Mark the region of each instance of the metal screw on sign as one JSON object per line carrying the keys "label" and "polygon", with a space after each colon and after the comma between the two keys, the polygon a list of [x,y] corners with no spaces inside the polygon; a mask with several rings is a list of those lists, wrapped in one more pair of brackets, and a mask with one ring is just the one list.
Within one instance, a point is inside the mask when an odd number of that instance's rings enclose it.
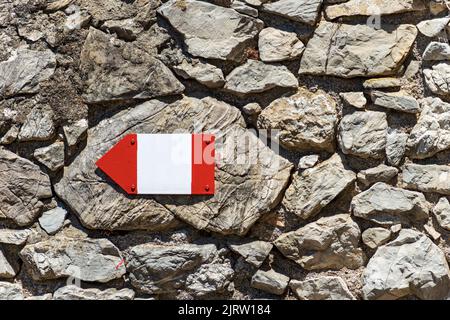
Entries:
{"label": "metal screw on sign", "polygon": [[131,141],[131,145],[135,145],[135,139],[132,139]]}
{"label": "metal screw on sign", "polygon": [[135,185],[131,185],[131,190],[133,193],[136,189]]}
{"label": "metal screw on sign", "polygon": [[210,189],[209,185],[206,185],[205,187],[205,191],[209,191]]}

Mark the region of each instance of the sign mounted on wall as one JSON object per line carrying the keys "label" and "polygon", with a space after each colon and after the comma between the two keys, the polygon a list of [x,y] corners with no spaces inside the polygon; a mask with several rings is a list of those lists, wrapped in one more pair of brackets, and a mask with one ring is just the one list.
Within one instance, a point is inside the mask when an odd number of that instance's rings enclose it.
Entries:
{"label": "sign mounted on wall", "polygon": [[134,194],[213,195],[215,191],[214,171],[215,167],[215,136],[210,134],[129,134],[121,140],[101,158],[95,164],[116,183],[129,194]]}

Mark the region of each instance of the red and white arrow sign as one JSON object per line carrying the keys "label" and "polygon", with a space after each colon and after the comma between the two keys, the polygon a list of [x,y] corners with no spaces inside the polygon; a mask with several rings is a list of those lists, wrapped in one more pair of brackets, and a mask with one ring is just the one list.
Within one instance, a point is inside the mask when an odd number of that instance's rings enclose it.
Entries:
{"label": "red and white arrow sign", "polygon": [[210,134],[129,134],[120,141],[100,159],[95,164],[129,194],[188,194],[209,195],[214,194],[215,188],[214,172],[215,166],[215,151],[214,147],[215,137]]}

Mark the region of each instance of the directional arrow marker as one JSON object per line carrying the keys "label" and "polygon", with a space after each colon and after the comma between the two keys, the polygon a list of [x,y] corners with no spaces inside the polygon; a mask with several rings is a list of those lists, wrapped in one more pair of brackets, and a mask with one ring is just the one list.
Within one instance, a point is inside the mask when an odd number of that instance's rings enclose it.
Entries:
{"label": "directional arrow marker", "polygon": [[183,194],[212,195],[215,191],[215,181],[214,177],[215,163],[215,136],[210,134],[128,134],[102,157],[95,164],[116,183],[129,194]]}

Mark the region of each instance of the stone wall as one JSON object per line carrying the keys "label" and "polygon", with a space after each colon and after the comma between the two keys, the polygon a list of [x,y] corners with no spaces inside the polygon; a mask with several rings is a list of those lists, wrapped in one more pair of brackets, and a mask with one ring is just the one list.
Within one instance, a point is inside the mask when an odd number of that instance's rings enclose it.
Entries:
{"label": "stone wall", "polygon": [[[2,0],[0,10],[0,299],[260,299],[444,299],[449,297],[450,225],[450,58],[448,5],[446,1],[410,0],[168,0]],[[225,151],[216,166],[216,193],[213,197],[193,196],[128,196],[94,165],[97,159],[128,133],[169,133],[181,130],[185,132],[215,132],[223,147],[250,161],[229,160]],[[244,137],[251,148],[236,148],[236,141]]]}

